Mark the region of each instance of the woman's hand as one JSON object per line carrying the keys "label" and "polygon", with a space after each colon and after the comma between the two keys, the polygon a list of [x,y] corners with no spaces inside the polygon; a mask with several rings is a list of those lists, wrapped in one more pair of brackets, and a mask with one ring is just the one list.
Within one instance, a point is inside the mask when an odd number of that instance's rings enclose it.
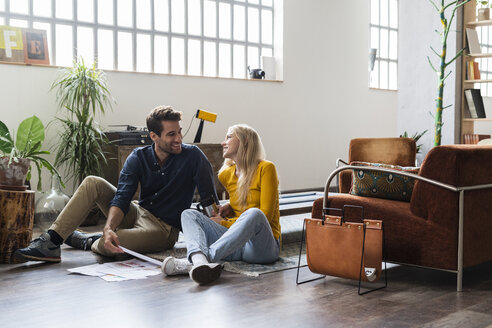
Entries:
{"label": "woman's hand", "polygon": [[226,204],[219,206],[219,213],[217,214],[223,218],[228,217],[232,217],[234,213],[233,212],[232,208],[230,205],[230,203],[226,203]]}
{"label": "woman's hand", "polygon": [[219,224],[220,224],[223,219],[223,217],[219,215],[214,216],[210,217],[210,219]]}

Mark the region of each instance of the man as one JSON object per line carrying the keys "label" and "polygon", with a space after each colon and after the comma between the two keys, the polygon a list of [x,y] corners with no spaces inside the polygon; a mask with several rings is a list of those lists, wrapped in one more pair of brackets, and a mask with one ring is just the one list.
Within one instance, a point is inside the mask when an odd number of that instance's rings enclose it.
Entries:
{"label": "man", "polygon": [[[148,131],[154,144],[135,149],[127,159],[120,174],[117,189],[101,177],[89,176],[81,184],[69,202],[49,229],[38,238],[32,241],[28,247],[16,250],[14,255],[18,260],[28,261],[32,260],[50,262],[61,262],[60,247],[64,240],[70,246],[86,250],[90,248],[94,252],[107,256],[112,256],[123,252],[119,245],[138,252],[155,252],[172,248],[177,240],[181,225],[180,217],[182,211],[190,207],[196,186],[202,199],[212,196],[217,199],[213,178],[212,166],[199,148],[193,145],[182,144],[182,137],[180,124],[181,113],[167,106],[158,106],[151,111],[146,120]],[[103,234],[93,235],[85,234],[75,230],[84,220],[87,214],[95,204],[100,208],[107,218]],[[138,204],[131,201],[140,182],[141,189]]]}

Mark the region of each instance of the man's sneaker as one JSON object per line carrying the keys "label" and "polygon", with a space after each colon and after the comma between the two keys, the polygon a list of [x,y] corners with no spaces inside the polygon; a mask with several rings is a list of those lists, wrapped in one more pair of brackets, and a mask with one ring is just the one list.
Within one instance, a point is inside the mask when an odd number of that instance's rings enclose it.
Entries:
{"label": "man's sneaker", "polygon": [[222,264],[216,263],[208,263],[204,264],[193,266],[189,274],[192,280],[201,285],[209,284],[217,280],[220,276],[223,268]]}
{"label": "man's sneaker", "polygon": [[161,267],[162,272],[167,276],[178,275],[188,274],[192,268],[192,264],[186,259],[188,258],[180,259],[172,257],[167,257],[164,261]]}
{"label": "man's sneaker", "polygon": [[102,233],[90,233],[92,234],[82,232],[77,230],[76,230],[70,234],[64,242],[66,244],[74,248],[80,249],[86,251],[86,250],[90,250],[93,243],[98,239],[102,237]]}
{"label": "man's sneaker", "polygon": [[48,233],[43,233],[36,239],[31,242],[27,248],[17,249],[14,253],[15,258],[22,261],[34,261],[57,262],[61,261],[60,253],[61,255],[60,246],[52,242]]}

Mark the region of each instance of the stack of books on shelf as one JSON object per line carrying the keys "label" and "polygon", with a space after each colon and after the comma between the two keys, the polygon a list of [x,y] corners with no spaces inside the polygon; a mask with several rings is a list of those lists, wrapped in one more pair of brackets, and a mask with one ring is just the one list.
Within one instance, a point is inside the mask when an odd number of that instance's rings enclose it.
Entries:
{"label": "stack of books on shelf", "polygon": [[486,116],[483,101],[481,94],[480,89],[466,89],[465,92],[466,104],[467,104],[465,112],[465,118],[486,118]]}
{"label": "stack of books on shelf", "polygon": [[464,144],[477,144],[480,140],[487,139],[491,138],[491,135],[483,134],[463,134],[463,140]]}
{"label": "stack of books on shelf", "polygon": [[470,61],[468,61],[466,67],[466,79],[469,80],[479,80],[481,79],[480,75],[479,64],[478,62]]}

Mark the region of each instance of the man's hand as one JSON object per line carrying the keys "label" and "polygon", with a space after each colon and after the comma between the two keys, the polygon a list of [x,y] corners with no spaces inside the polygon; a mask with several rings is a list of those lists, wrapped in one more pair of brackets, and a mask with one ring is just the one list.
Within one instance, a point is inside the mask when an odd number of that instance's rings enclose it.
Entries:
{"label": "man's hand", "polygon": [[230,207],[230,203],[226,203],[226,204],[219,206],[219,213],[217,214],[223,218],[227,217],[231,217],[234,215],[231,205]]}
{"label": "man's hand", "polygon": [[103,234],[104,248],[107,250],[112,253],[124,253],[124,251],[120,248],[119,247],[119,240],[117,235],[112,229],[106,228],[103,230]]}
{"label": "man's hand", "polygon": [[210,217],[210,219],[219,224],[220,224],[220,223],[223,219],[223,217],[219,215],[214,216]]}

